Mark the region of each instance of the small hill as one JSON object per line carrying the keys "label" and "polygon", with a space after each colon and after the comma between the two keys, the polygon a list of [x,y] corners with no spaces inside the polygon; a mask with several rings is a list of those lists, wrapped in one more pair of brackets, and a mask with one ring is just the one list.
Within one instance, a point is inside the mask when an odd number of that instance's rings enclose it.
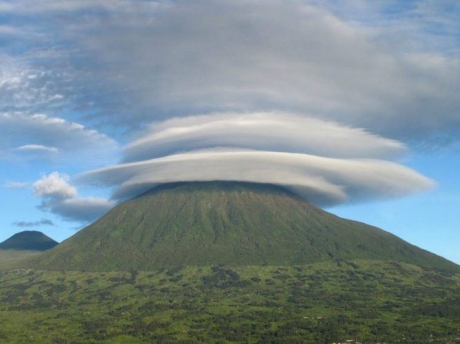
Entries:
{"label": "small hill", "polygon": [[15,234],[6,240],[0,243],[0,250],[32,251],[44,251],[52,248],[59,243],[55,241],[41,232],[37,231],[24,231]]}
{"label": "small hill", "polygon": [[164,185],[117,206],[100,219],[49,251],[30,261],[28,267],[53,270],[124,270],[133,269],[146,270],[185,265],[203,266],[210,265],[298,265],[323,261],[335,261],[360,259],[401,262],[445,270],[460,271],[458,266],[438,256],[416,247],[385,231],[365,224],[340,218],[314,206],[281,187],[271,185],[234,182],[196,182]]}

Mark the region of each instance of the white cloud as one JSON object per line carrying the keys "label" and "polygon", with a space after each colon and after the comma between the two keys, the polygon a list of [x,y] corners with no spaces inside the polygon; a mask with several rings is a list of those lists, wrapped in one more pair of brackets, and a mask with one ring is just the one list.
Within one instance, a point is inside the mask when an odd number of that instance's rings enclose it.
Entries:
{"label": "white cloud", "polygon": [[62,199],[71,198],[77,196],[77,190],[73,186],[68,183],[69,178],[65,175],[62,175],[56,172],[51,173],[51,174],[44,176],[39,180],[34,183],[33,187],[33,191],[35,196],[53,199]]}
{"label": "white cloud", "polygon": [[402,165],[380,159],[393,157],[406,150],[405,146],[399,142],[374,135],[360,129],[341,126],[336,123],[285,113],[259,113],[225,113],[172,119],[154,124],[147,129],[133,142],[127,145],[124,151],[125,155],[121,164],[84,173],[80,177],[80,181],[104,187],[116,187],[112,197],[116,199],[129,198],[142,193],[160,184],[185,181],[202,181],[225,180],[277,184],[288,188],[307,200],[321,206],[330,206],[347,202],[355,202],[404,196],[430,189],[435,183]]}
{"label": "white cloud", "polygon": [[421,175],[401,165],[381,159],[394,157],[407,149],[399,142],[374,135],[360,129],[341,126],[336,123],[287,113],[259,113],[221,113],[172,119],[152,125],[141,133],[137,139],[124,148],[125,154],[121,164],[84,173],[80,177],[80,181],[104,187],[116,187],[112,198],[121,199],[133,197],[161,184],[185,181],[201,181],[224,180],[277,184],[288,188],[307,200],[321,206],[330,206],[348,202],[355,202],[404,196],[430,189],[435,184]]}
{"label": "white cloud", "polygon": [[161,184],[182,181],[196,181],[227,180],[277,184],[287,187],[309,201],[322,206],[330,206],[346,202],[354,202],[405,196],[410,194],[424,191],[433,187],[434,183],[416,172],[397,164],[385,161],[364,159],[335,159],[295,153],[248,151],[232,151],[213,150],[207,151],[185,153],[139,162],[129,163],[88,172],[80,177],[83,182],[99,184],[101,186],[117,186],[114,198],[128,198]]}
{"label": "white cloud", "polygon": [[65,220],[87,223],[96,219],[105,213],[116,204],[114,202],[102,198],[90,197],[79,197],[76,188],[70,184],[67,176],[54,172],[33,183],[33,187],[34,195],[43,199],[38,209],[45,211],[49,211],[59,216]]}
{"label": "white cloud", "polygon": [[341,126],[334,122],[308,117],[286,113],[220,113],[182,118],[176,118],[152,125],[140,138],[131,143],[125,148],[124,162],[131,162],[166,156],[174,153],[212,147],[228,147],[272,151],[279,151],[332,157],[349,158],[385,158],[397,155],[405,151],[405,146],[399,142],[374,135],[360,129]]}

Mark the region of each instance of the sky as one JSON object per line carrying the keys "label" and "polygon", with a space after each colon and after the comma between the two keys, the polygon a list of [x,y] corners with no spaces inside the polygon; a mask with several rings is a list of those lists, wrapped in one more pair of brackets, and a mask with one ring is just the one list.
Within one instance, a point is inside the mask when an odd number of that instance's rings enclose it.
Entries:
{"label": "sky", "polygon": [[0,0],[0,211],[0,241],[22,230],[39,230],[61,242],[109,211],[115,205],[161,184],[178,181],[234,180],[282,185],[307,200],[335,214],[380,227],[416,245],[460,264],[460,218],[457,212],[460,204],[460,29],[460,2],[453,0],[284,0],[180,1],[117,0]]}

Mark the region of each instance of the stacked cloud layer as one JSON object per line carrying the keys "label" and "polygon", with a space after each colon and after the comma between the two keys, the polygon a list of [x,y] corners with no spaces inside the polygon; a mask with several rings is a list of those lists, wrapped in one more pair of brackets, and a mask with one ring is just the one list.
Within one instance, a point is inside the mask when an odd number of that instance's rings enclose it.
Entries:
{"label": "stacked cloud layer", "polygon": [[342,126],[336,123],[308,117],[284,113],[225,113],[172,119],[152,125],[136,140],[125,147],[123,160],[121,164],[89,172],[79,176],[82,181],[115,188],[112,198],[123,199],[135,196],[160,184],[184,181],[204,181],[219,180],[242,181],[282,185],[307,200],[321,206],[330,206],[343,203],[402,196],[426,190],[434,186],[432,181],[401,165],[387,160],[403,153],[406,149],[402,143],[371,134],[363,130]]}

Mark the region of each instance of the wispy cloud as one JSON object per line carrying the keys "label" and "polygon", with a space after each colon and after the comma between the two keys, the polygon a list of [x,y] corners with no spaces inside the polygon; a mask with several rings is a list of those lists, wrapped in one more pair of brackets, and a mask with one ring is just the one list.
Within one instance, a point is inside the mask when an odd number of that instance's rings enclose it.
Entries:
{"label": "wispy cloud", "polygon": [[38,221],[18,221],[13,223],[15,226],[20,227],[30,227],[49,226],[54,226],[54,224],[51,220],[47,219],[42,219]]}
{"label": "wispy cloud", "polygon": [[[108,162],[113,160],[117,153],[118,145],[115,141],[106,135],[77,123],[67,121],[61,118],[53,117],[43,114],[9,113],[0,113],[0,135],[4,138],[0,142],[0,147],[9,152],[9,155],[48,153],[52,153],[51,157],[64,161],[70,159],[74,163],[78,161],[93,161],[96,165],[104,161]],[[87,159],[91,156],[91,160]]]}
{"label": "wispy cloud", "polygon": [[37,151],[41,151],[53,153],[57,153],[59,151],[58,148],[54,147],[50,147],[42,145],[37,145],[32,144],[28,145],[24,145],[17,148],[16,149],[16,150],[21,151],[30,151],[34,152]]}
{"label": "wispy cloud", "polygon": [[30,184],[26,182],[9,181],[4,184],[4,187],[14,189],[22,189],[28,187]]}

